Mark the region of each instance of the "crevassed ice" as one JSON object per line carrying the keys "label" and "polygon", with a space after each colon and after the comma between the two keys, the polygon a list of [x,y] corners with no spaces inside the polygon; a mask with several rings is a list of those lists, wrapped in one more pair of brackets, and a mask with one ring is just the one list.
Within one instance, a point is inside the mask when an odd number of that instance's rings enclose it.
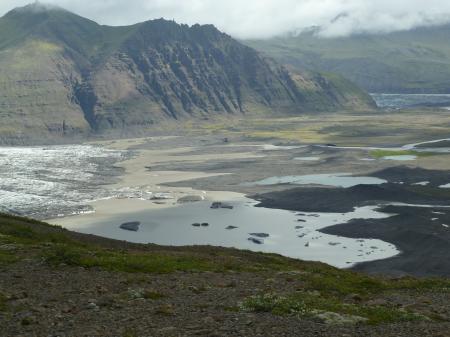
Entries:
{"label": "crevassed ice", "polygon": [[28,216],[42,219],[63,214],[70,214],[88,211],[87,201],[107,196],[110,192],[103,186],[111,181],[121,172],[113,164],[124,159],[128,152],[111,150],[96,146],[84,145],[71,145],[69,146],[26,147],[0,147],[0,211]]}

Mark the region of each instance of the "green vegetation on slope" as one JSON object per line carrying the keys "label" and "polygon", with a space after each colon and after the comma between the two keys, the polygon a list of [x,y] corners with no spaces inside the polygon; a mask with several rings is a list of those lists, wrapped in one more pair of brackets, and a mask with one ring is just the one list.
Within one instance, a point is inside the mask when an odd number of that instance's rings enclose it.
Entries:
{"label": "green vegetation on slope", "polygon": [[356,83],[370,92],[399,93],[448,93],[450,89],[450,47],[447,42],[450,36],[450,26],[438,26],[385,34],[364,34],[335,38],[320,38],[312,32],[306,32],[297,36],[283,37],[266,40],[258,40],[246,41],[247,44],[284,63],[290,64],[301,69],[324,70],[340,74]]}
{"label": "green vegetation on slope", "polygon": [[[243,263],[239,257],[232,254],[224,254],[192,252],[174,249],[168,249],[153,247],[138,246],[134,249],[122,249],[119,243],[111,240],[93,240],[100,242],[89,243],[85,236],[76,234],[44,223],[5,215],[0,215],[0,243],[4,249],[10,245],[14,247],[33,248],[38,250],[19,249],[20,254],[14,251],[4,251],[0,247],[0,251],[4,254],[5,258],[0,260],[4,265],[19,261],[27,256],[30,252],[42,258],[49,264],[56,267],[61,264],[72,266],[79,266],[88,268],[99,267],[112,271],[132,273],[168,273],[176,271],[214,271],[218,272],[229,270],[243,271],[274,270],[288,270],[296,263],[276,256],[267,255],[261,257],[260,261],[250,264]],[[118,249],[111,249],[108,245],[118,245]]]}
{"label": "green vegetation on slope", "polygon": [[136,26],[120,27],[108,27],[102,26],[91,20],[84,18],[58,7],[44,8],[40,8],[40,4],[34,4],[23,7],[14,9],[1,18],[0,23],[0,50],[8,49],[19,46],[26,40],[38,37],[43,37],[50,42],[59,44],[67,50],[78,62],[85,63],[89,60],[94,61],[106,56],[113,50],[119,46],[122,41],[136,29]]}
{"label": "green vegetation on slope", "polygon": [[[266,294],[258,296],[253,296],[245,300],[241,306],[243,310],[258,312],[269,312],[281,315],[294,314],[302,317],[321,318],[326,322],[338,324],[347,324],[364,322],[371,324],[390,323],[408,321],[422,320],[426,318],[417,314],[392,308],[388,308],[381,306],[367,306],[355,304],[346,304],[337,298],[319,296],[315,293],[298,293],[287,297],[270,294]],[[329,313],[340,313],[336,315]]]}
{"label": "green vegetation on slope", "polygon": [[380,150],[376,150],[370,151],[370,155],[375,158],[381,158],[391,156],[403,156],[408,155],[420,157],[426,157],[440,154],[438,153],[423,152],[412,150],[384,150],[378,149]]}

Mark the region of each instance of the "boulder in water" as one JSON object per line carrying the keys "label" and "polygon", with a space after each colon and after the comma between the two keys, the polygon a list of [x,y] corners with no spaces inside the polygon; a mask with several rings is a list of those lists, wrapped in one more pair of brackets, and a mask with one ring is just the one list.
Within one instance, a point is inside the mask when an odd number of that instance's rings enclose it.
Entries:
{"label": "boulder in water", "polygon": [[124,230],[133,231],[138,231],[141,223],[137,221],[133,221],[135,222],[127,222],[120,225],[120,228]]}
{"label": "boulder in water", "polygon": [[250,233],[250,235],[255,237],[262,238],[266,238],[270,236],[269,234],[265,233]]}
{"label": "boulder in water", "polygon": [[260,245],[264,243],[265,242],[261,239],[256,238],[252,237],[248,238],[249,241],[256,244]]}
{"label": "boulder in water", "polygon": [[232,209],[235,207],[231,205],[226,203],[220,202],[213,202],[210,208],[213,209],[221,209],[219,208],[228,209]]}

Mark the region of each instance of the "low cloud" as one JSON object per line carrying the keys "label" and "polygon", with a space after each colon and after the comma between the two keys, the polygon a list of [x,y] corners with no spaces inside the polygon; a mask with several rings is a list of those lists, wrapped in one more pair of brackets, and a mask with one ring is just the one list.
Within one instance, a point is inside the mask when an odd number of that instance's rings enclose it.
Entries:
{"label": "low cloud", "polygon": [[[303,30],[312,27],[319,27],[319,34],[326,37],[343,36],[358,33],[382,33],[410,29],[416,27],[450,23],[450,2],[439,0],[277,0],[229,0],[223,1],[209,0],[49,0],[45,3],[57,5],[103,24],[116,25],[125,25],[156,18],[174,19],[178,22],[190,24],[199,23],[204,24],[211,23],[234,37],[245,39],[251,38],[262,39]],[[2,14],[15,7],[27,4],[30,0],[0,0],[0,10]]]}

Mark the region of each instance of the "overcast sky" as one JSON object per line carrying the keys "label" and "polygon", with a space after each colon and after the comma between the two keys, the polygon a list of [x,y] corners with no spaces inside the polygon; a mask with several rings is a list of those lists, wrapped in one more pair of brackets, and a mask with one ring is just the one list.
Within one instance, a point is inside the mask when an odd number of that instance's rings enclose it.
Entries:
{"label": "overcast sky", "polygon": [[[220,29],[237,38],[266,38],[290,32],[297,32],[312,26],[320,26],[322,36],[340,36],[358,32],[384,32],[409,29],[418,26],[441,24],[450,22],[450,1],[446,0],[48,0],[44,2],[58,5],[103,24],[116,25],[125,25],[156,18],[175,19],[178,23],[201,24],[212,23]],[[32,0],[0,0],[0,14],[2,15],[11,9],[32,2]]]}

